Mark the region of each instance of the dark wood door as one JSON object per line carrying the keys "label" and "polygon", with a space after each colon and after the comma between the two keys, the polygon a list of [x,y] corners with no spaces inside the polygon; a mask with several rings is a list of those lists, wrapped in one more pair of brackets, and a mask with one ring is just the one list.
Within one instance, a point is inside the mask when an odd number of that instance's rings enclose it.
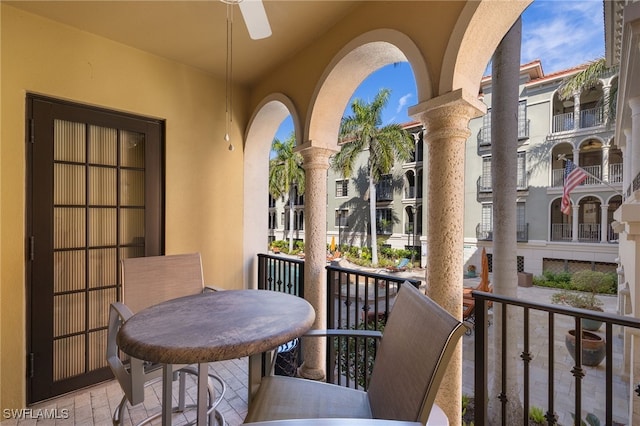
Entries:
{"label": "dark wood door", "polygon": [[163,122],[36,96],[27,96],[28,147],[27,236],[28,240],[27,267],[28,295],[28,402],[32,403],[111,378],[105,359],[109,303],[120,299],[119,259],[123,258],[161,254],[163,250]]}

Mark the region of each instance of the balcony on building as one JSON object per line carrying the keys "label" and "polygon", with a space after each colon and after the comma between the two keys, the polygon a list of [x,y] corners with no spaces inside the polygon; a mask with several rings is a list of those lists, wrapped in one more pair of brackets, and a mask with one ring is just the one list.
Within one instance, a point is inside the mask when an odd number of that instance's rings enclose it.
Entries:
{"label": "balcony on building", "polygon": [[376,201],[393,201],[394,196],[394,192],[393,175],[386,175],[381,177],[380,181],[376,184]]}
{"label": "balcony on building", "polygon": [[553,134],[558,133],[579,131],[585,129],[591,129],[606,126],[608,119],[607,112],[604,106],[609,95],[609,86],[605,86],[602,80],[595,86],[584,90],[567,99],[561,99],[559,93],[554,93],[553,104],[553,116],[551,126],[551,131]]}
{"label": "balcony on building", "polygon": [[[478,223],[476,227],[476,239],[479,241],[493,241],[493,227],[484,225],[482,223]],[[528,242],[529,238],[529,223],[517,223],[516,230],[517,242]]]}
{"label": "balcony on building", "polygon": [[[485,149],[491,146],[491,125],[490,112],[489,110],[483,118],[483,125],[478,132],[477,137],[478,147]],[[529,139],[530,121],[526,115],[526,102],[522,102],[520,104],[525,106],[519,111],[518,120],[518,140],[521,142]]]}

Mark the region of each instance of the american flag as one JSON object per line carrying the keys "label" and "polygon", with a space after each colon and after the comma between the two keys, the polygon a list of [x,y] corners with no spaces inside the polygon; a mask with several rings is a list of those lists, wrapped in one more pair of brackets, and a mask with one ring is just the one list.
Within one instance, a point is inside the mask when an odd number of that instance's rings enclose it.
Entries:
{"label": "american flag", "polygon": [[569,215],[571,211],[571,206],[570,193],[574,188],[582,183],[588,176],[586,172],[581,168],[577,166],[570,160],[566,160],[564,175],[564,186],[561,204],[561,209],[562,213]]}

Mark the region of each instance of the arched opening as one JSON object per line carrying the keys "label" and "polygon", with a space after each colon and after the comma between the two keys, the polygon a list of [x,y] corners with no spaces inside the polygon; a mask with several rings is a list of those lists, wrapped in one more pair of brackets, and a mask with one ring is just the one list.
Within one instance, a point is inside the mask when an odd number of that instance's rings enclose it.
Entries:
{"label": "arched opening", "polygon": [[416,90],[418,99],[431,98],[431,84],[425,61],[417,47],[406,35],[394,30],[382,29],[368,32],[354,39],[337,54],[332,62],[326,69],[317,86],[311,102],[312,106],[306,127],[309,140],[321,146],[337,148],[337,138],[342,115],[356,89],[369,75],[383,66],[399,62],[409,62],[416,81]]}
{"label": "arched opening", "polygon": [[603,155],[602,148],[603,144],[602,141],[596,138],[588,138],[580,144],[579,160],[578,162],[581,167],[591,175],[585,180],[584,184],[598,184],[603,177]]}
{"label": "arched opening", "polygon": [[563,214],[561,210],[561,196],[552,201],[550,208],[551,208],[550,220],[551,227],[549,241],[571,241],[572,235],[571,216]]}
{"label": "arched opening", "polygon": [[405,174],[405,178],[404,199],[416,199],[416,178],[414,170],[408,170]]}
{"label": "arched opening", "polygon": [[[296,135],[300,135],[298,115],[292,101],[283,94],[273,94],[266,98],[259,106],[250,121],[245,139],[244,154],[244,196],[243,259],[245,271],[244,282],[244,288],[256,288],[257,271],[256,254],[267,250],[269,244],[275,237],[274,231],[280,225],[284,225],[284,218],[276,213],[275,208],[277,201],[269,195],[268,184],[268,161],[273,140],[280,125],[290,115]],[[265,213],[267,205],[269,210]]]}
{"label": "arched opening", "polygon": [[610,183],[622,183],[623,177],[623,156],[622,151],[615,143],[615,139],[612,139],[609,143],[608,160],[606,165],[608,169],[608,173],[606,181]]}
{"label": "arched opening", "polygon": [[573,146],[568,143],[561,143],[553,146],[551,153],[551,186],[556,187],[562,187],[564,182],[564,172],[565,162],[563,159],[574,161],[573,154]]}
{"label": "arched opening", "polygon": [[599,242],[601,239],[601,200],[593,196],[586,196],[579,200],[578,225],[578,241],[585,242]]}
{"label": "arched opening", "polygon": [[612,224],[614,220],[613,216],[615,211],[621,206],[623,201],[621,195],[615,195],[609,199],[608,203],[607,212],[607,227],[606,225],[607,233],[607,242],[619,242],[619,234],[612,229]]}

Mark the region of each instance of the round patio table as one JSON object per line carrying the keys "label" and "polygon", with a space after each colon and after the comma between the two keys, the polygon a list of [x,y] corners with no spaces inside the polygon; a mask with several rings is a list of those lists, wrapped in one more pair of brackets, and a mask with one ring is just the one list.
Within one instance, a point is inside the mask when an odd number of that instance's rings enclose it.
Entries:
{"label": "round patio table", "polygon": [[228,290],[184,297],[167,301],[147,308],[133,315],[121,328],[117,336],[117,342],[122,352],[139,359],[164,364],[162,420],[164,425],[171,424],[171,364],[199,364],[198,383],[198,404],[197,424],[204,425],[207,421],[207,398],[208,362],[218,361],[247,356],[271,350],[302,335],[311,328],[316,315],[311,305],[303,298],[283,293],[264,290]]}

